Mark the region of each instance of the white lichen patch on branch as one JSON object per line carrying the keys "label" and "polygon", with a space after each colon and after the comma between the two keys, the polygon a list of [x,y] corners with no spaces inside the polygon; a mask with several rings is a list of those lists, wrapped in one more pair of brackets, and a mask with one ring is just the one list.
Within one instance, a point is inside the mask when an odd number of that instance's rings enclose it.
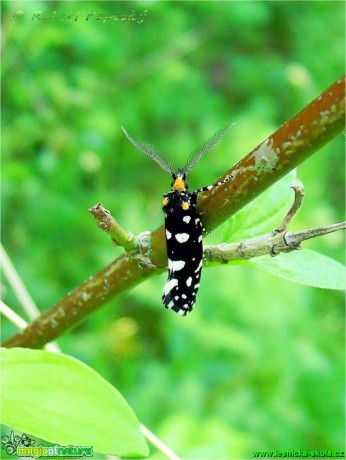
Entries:
{"label": "white lichen patch on branch", "polygon": [[58,310],[58,317],[64,318],[63,317],[65,316],[65,312],[63,308],[61,306]]}
{"label": "white lichen patch on branch", "polygon": [[322,124],[324,124],[328,123],[330,116],[330,112],[329,110],[325,110],[320,112],[320,120]]}
{"label": "white lichen patch on branch", "polygon": [[282,147],[284,151],[285,149],[285,151],[291,148],[292,146],[292,142],[290,141],[285,141],[287,142],[283,142]]}
{"label": "white lichen patch on branch", "polygon": [[49,322],[52,329],[56,328],[58,324],[56,320],[52,317]]}
{"label": "white lichen patch on branch", "polygon": [[268,138],[253,152],[252,156],[254,159],[255,164],[253,169],[259,173],[265,173],[274,170],[278,163],[279,159],[278,153],[273,146],[274,142],[272,138]]}
{"label": "white lichen patch on branch", "polygon": [[81,296],[84,301],[88,301],[91,297],[91,295],[86,292],[82,292],[81,295]]}

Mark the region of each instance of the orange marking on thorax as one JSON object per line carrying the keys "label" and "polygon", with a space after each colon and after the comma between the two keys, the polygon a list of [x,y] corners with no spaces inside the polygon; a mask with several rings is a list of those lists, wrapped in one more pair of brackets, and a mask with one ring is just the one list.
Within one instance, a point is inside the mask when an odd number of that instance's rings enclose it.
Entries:
{"label": "orange marking on thorax", "polygon": [[177,191],[186,191],[185,183],[183,178],[180,176],[178,176],[175,180],[172,187],[172,190]]}

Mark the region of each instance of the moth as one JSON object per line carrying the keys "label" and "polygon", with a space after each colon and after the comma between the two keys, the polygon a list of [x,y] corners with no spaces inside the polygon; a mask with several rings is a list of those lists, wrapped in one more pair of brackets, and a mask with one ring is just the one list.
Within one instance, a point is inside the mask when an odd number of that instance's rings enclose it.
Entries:
{"label": "moth", "polygon": [[203,246],[202,242],[204,227],[196,206],[198,194],[212,189],[230,180],[230,176],[219,182],[197,189],[193,193],[188,192],[188,185],[185,177],[198,162],[204,154],[214,147],[234,124],[232,123],[215,134],[200,147],[190,155],[184,167],[174,171],[170,163],[164,160],[161,156],[152,146],[138,142],[122,127],[124,133],[133,146],[150,157],[172,176],[171,191],[163,195],[162,207],[165,218],[165,232],[168,262],[168,278],[163,289],[162,301],[165,308],[171,309],[180,315],[185,316],[192,311],[200,283],[203,258]]}

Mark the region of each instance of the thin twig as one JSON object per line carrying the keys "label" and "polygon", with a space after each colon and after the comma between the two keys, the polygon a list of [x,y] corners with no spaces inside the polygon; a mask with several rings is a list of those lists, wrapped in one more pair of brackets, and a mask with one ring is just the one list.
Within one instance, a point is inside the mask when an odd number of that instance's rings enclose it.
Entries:
{"label": "thin twig", "polygon": [[299,247],[300,243],[305,240],[324,235],[340,230],[345,229],[346,225],[345,221],[340,223],[338,223],[323,227],[312,228],[307,230],[292,232],[285,232],[284,239],[287,245],[291,247]]}
{"label": "thin twig", "polygon": [[9,307],[1,300],[0,301],[0,313],[4,315],[9,321],[17,327],[22,330],[27,326],[27,322],[23,319]]}
{"label": "thin twig", "polygon": [[225,263],[236,260],[246,260],[265,255],[275,256],[282,252],[289,252],[295,250],[300,249],[300,243],[304,240],[334,232],[346,228],[346,222],[342,222],[337,224],[294,232],[273,232],[242,242],[229,244],[225,243],[204,247],[204,254],[207,266],[209,262],[214,262]]}
{"label": "thin twig", "polygon": [[[38,308],[27,289],[15,268],[10,259],[6,251],[0,243],[0,260],[3,271],[19,302],[27,316],[30,320],[34,320],[39,317],[41,313]],[[47,343],[46,349],[51,351],[58,352],[60,348],[54,343]],[[16,314],[3,303],[2,307],[5,309],[1,311],[4,315],[10,311],[15,315]],[[23,327],[17,326],[23,330],[29,325],[24,320],[25,326]],[[17,318],[21,318],[17,315]]]}
{"label": "thin twig", "polygon": [[159,450],[171,460],[180,460],[180,457],[179,457],[167,446],[156,436],[146,427],[142,424],[140,424],[140,428],[143,434],[149,442]]}
{"label": "thin twig", "polygon": [[110,235],[113,241],[116,245],[124,247],[125,250],[132,250],[136,249],[137,240],[132,233],[123,229],[118,223],[111,215],[109,211],[103,207],[104,206],[100,203],[89,209],[89,210],[95,219],[97,224],[99,228]]}
{"label": "thin twig", "polygon": [[302,184],[298,184],[291,187],[294,191],[295,195],[294,202],[292,206],[288,212],[280,225],[276,230],[276,232],[280,233],[286,230],[288,226],[291,221],[295,216],[301,207],[304,196],[304,189]]}
{"label": "thin twig", "polygon": [[25,312],[31,320],[39,316],[40,312],[21,279],[6,252],[1,243],[0,244],[0,261],[2,268],[3,272],[16,295]]}
{"label": "thin twig", "polygon": [[[0,299],[0,313],[4,315],[9,321],[20,329],[22,330],[26,328],[28,324],[27,322],[16,313],[2,301]],[[60,350],[58,346],[53,343],[47,343],[44,347],[45,349],[49,351],[58,353]]]}

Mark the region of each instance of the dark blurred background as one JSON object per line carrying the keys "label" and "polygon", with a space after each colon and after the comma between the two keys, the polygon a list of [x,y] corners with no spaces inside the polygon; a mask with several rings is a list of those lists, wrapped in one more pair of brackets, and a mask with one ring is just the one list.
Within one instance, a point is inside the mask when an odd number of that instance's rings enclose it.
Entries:
{"label": "dark blurred background", "polygon": [[[214,151],[208,154],[188,177],[191,189],[213,183],[219,176],[342,75],[344,67],[344,6],[342,2],[16,2],[2,2],[2,191],[3,245],[42,312],[122,253],[95,224],[87,209],[101,201],[125,228],[135,233],[156,228],[164,221],[161,209],[162,193],[169,191],[170,177],[153,162],[131,146],[121,131],[122,124],[137,138],[154,145],[176,167],[181,166],[193,149],[231,120],[237,123]],[[142,421],[185,458],[248,458],[254,449],[342,449],[344,438],[344,337],[343,296],[338,292],[315,289],[285,281],[251,267],[225,266],[204,271],[196,308],[188,318],[181,318],[161,306],[161,294],[166,275],[154,278],[109,303],[59,340],[62,349],[91,365],[121,391]],[[295,230],[343,221],[344,201],[344,171],[343,138],[341,134],[298,168],[298,175],[305,185],[306,196],[303,207],[292,226]],[[344,256],[341,232],[310,241],[305,245],[343,262]],[[3,279],[3,300],[22,315],[14,294]],[[132,14],[137,20],[96,20],[97,15]],[[3,320],[3,339],[17,331]],[[221,241],[211,234],[206,243]],[[61,14],[74,16],[63,20]]]}

